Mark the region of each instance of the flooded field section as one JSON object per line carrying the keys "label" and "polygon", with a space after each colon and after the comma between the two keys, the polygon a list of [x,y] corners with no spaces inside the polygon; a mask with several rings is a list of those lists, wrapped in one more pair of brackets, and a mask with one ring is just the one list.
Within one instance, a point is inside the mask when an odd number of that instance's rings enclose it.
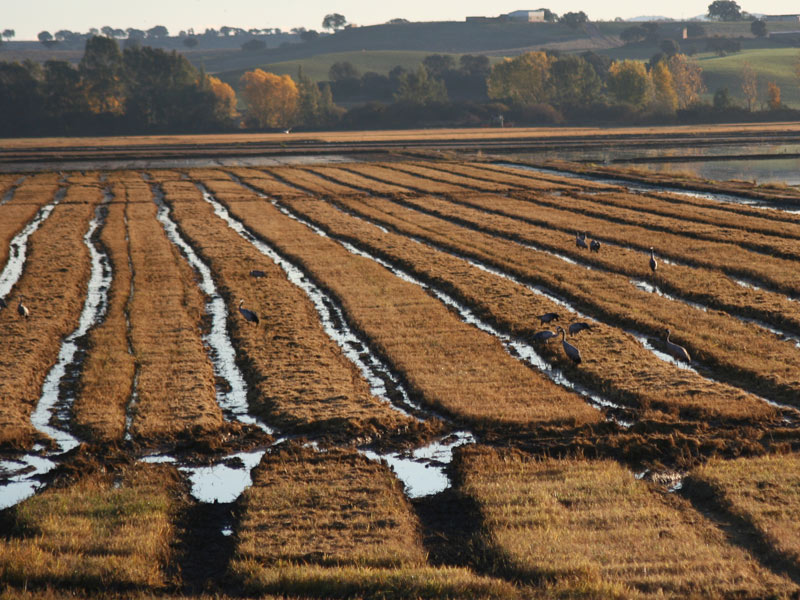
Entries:
{"label": "flooded field section", "polygon": [[797,597],[800,591],[800,407],[800,193],[789,186],[757,186],[747,181],[720,183],[717,191],[705,180],[552,161],[540,164],[523,157],[423,158],[397,154],[389,160],[233,160],[116,165],[114,169],[0,173],[0,591],[12,598],[116,596],[191,598],[276,597],[302,598]]}

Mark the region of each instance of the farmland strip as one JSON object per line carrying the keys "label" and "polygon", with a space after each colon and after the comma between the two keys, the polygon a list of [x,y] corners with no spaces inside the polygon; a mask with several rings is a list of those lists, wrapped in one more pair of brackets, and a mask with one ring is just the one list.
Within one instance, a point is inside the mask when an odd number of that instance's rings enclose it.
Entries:
{"label": "farmland strip", "polygon": [[131,422],[131,435],[147,445],[173,439],[177,436],[196,436],[218,432],[223,425],[222,412],[217,404],[213,369],[202,343],[200,333],[204,304],[192,271],[178,251],[168,240],[163,228],[156,219],[157,208],[149,187],[143,182],[128,181],[126,185],[129,204],[130,248],[133,270],[136,274],[136,290],[130,305],[131,337],[139,371],[136,411]]}
{"label": "farmland strip", "polygon": [[254,485],[245,492],[242,507],[243,516],[237,529],[237,547],[231,570],[250,594],[276,594],[307,597],[372,597],[383,596],[449,598],[456,597],[517,597],[515,589],[508,583],[494,578],[479,576],[464,568],[437,568],[429,566],[417,532],[419,524],[403,495],[400,486],[386,466],[368,460],[353,452],[335,450],[325,453],[291,447],[268,455],[254,472]]}
{"label": "farmland strip", "polygon": [[[370,394],[368,385],[353,363],[346,359],[339,348],[323,330],[316,310],[303,292],[287,279],[281,267],[215,218],[213,207],[202,199],[202,193],[190,182],[165,183],[166,196],[182,229],[209,262],[230,310],[235,313],[239,298],[247,299],[246,305],[257,312],[263,324],[255,327],[241,319],[231,320],[230,330],[247,366],[248,377],[257,393],[250,398],[255,410],[285,431],[322,433],[345,440],[353,437],[362,439],[417,428],[417,421],[396,411]],[[250,274],[252,270],[263,271],[264,277],[255,278]],[[213,182],[216,189],[225,189],[224,182]],[[228,190],[234,185],[228,180]]]}
{"label": "farmland strip", "polygon": [[717,510],[730,512],[734,526],[741,531],[753,530],[762,547],[781,568],[794,575],[795,582],[800,583],[800,529],[796,517],[800,508],[800,457],[796,454],[777,454],[760,457],[729,460],[713,459],[691,473],[685,483],[685,493],[706,507],[711,502]]}
{"label": "farmland strip", "polygon": [[112,186],[114,199],[109,205],[105,224],[100,239],[110,256],[114,275],[109,291],[109,308],[104,322],[90,332],[88,341],[89,351],[81,373],[80,390],[73,407],[75,423],[84,436],[98,441],[121,440],[125,432],[126,406],[133,391],[135,370],[135,360],[129,344],[129,329],[127,319],[127,307],[132,291],[132,277],[125,216],[128,204],[127,191],[123,185],[116,184]]}
{"label": "farmland strip", "polygon": [[[211,181],[210,186],[235,214],[257,233],[306,266],[316,279],[338,297],[355,324],[366,334],[381,356],[388,357],[397,370],[402,373],[412,389],[430,405],[472,422],[539,423],[573,423],[596,422],[600,415],[575,396],[532,372],[508,356],[498,342],[464,324],[417,286],[398,279],[373,261],[352,255],[338,244],[309,231],[306,227],[286,217],[268,203],[245,201],[241,194],[232,197],[219,194]],[[492,405],[487,405],[482,398],[493,398]]]}
{"label": "farmland strip", "polygon": [[[593,323],[593,330],[577,340],[585,358],[579,369],[572,369],[569,361],[557,345],[543,345],[538,350],[548,361],[569,372],[571,378],[580,380],[593,389],[604,390],[604,395],[613,401],[642,408],[652,407],[669,412],[677,409],[691,417],[701,414],[704,418],[726,416],[732,405],[742,403],[731,412],[747,411],[747,419],[761,412],[760,400],[727,386],[707,381],[698,375],[656,358],[629,335],[599,323]],[[537,315],[553,312],[563,312],[560,306],[522,286],[465,263],[462,259],[391,233],[386,233],[347,216],[318,200],[284,199],[284,203],[337,238],[341,237],[413,272],[426,281],[442,287],[472,308],[480,315],[513,336],[528,339],[544,326],[537,324]],[[370,212],[366,205],[353,199],[340,202],[360,212]]]}
{"label": "farmland strip", "polygon": [[[762,337],[757,327],[715,314],[697,311],[683,304],[636,290],[625,277],[589,270],[497,237],[498,230],[490,228],[494,216],[429,198],[421,199],[407,198],[403,203],[410,208],[378,198],[362,198],[364,202],[414,224],[414,233],[454,251],[468,255],[495,267],[509,271],[527,282],[543,285],[559,294],[571,299],[585,312],[596,315],[601,320],[661,336],[665,327],[670,327],[683,345],[687,345],[691,354],[715,370],[715,377],[791,404],[795,403],[797,385],[795,369],[789,366],[800,360],[794,347],[788,344],[776,345]],[[417,227],[426,229],[425,233],[419,234]]]}
{"label": "farmland strip", "polygon": [[[31,315],[29,319],[20,318],[14,310],[0,310],[0,337],[4,345],[0,358],[0,447],[30,448],[34,440],[41,437],[30,422],[30,415],[39,397],[47,373],[59,354],[59,340],[76,328],[81,311],[90,269],[87,251],[82,239],[87,224],[101,195],[97,187],[71,186],[62,202],[53,209],[52,214],[28,240],[30,247],[22,276],[15,286],[17,297],[23,296]],[[32,202],[39,205],[45,201],[30,192]],[[52,192],[52,186],[41,191],[48,198]]]}
{"label": "farmland strip", "polygon": [[493,181],[460,175],[448,169],[449,165],[436,164],[437,168],[417,163],[399,162],[390,164],[391,169],[433,181],[456,185],[466,189],[470,189],[488,192],[507,192],[518,188],[518,186],[504,182]]}
{"label": "farmland strip", "polygon": [[653,490],[612,461],[537,459],[516,453],[475,448],[464,451],[459,469],[465,493],[474,498],[484,518],[486,543],[503,559],[500,568],[524,580],[539,584],[549,596],[580,594],[595,597],[757,597],[765,595],[788,595],[798,591],[795,583],[764,568],[749,553],[731,544],[723,533],[682,499]]}
{"label": "farmland strip", "polygon": [[[263,189],[266,193],[279,195],[281,196],[302,194],[294,186],[288,185],[269,175],[262,170],[253,168],[240,168],[231,168],[226,171],[238,177],[247,178],[251,181],[255,181],[260,189]],[[221,180],[228,180],[229,176],[223,176]]]}

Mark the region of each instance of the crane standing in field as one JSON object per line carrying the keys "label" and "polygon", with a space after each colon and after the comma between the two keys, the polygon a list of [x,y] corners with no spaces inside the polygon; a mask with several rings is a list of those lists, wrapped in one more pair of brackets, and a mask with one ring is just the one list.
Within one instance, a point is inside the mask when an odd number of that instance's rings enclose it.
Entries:
{"label": "crane standing in field", "polygon": [[653,247],[650,247],[650,254],[649,265],[652,272],[655,273],[657,269],[657,262],[654,255],[654,251]]}
{"label": "crane standing in field", "polygon": [[665,330],[666,336],[666,347],[669,354],[677,360],[682,360],[688,363],[692,362],[690,356],[687,350],[682,346],[670,341],[671,330],[667,329]]}
{"label": "crane standing in field", "polygon": [[542,324],[551,322],[551,321],[559,319],[559,315],[554,312],[547,313],[537,316]]}
{"label": "crane standing in field", "polygon": [[562,346],[567,356],[576,364],[580,364],[582,359],[578,348],[571,344],[566,341],[566,331],[562,327],[558,326],[555,330],[562,335]]}
{"label": "crane standing in field", "polygon": [[239,304],[238,310],[247,321],[257,324],[259,323],[259,319],[255,312],[242,307],[244,300],[242,299]]}
{"label": "crane standing in field", "polygon": [[586,235],[587,234],[583,233],[576,232],[576,246],[580,248],[587,249],[588,247],[587,243],[586,242]]}
{"label": "crane standing in field", "polygon": [[599,241],[595,239],[590,242],[590,251],[594,252],[599,253],[599,252],[601,245]]}
{"label": "crane standing in field", "polygon": [[23,304],[23,298],[21,295],[18,302],[17,311],[19,316],[23,317],[27,319],[30,318],[30,312],[28,308]]}

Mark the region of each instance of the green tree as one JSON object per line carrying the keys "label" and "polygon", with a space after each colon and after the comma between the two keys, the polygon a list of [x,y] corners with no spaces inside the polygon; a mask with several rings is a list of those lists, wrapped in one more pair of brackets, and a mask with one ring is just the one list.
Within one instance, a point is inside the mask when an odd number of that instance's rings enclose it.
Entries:
{"label": "green tree", "polygon": [[491,70],[490,62],[488,57],[484,55],[475,55],[465,54],[460,57],[459,61],[460,69],[466,74],[471,76],[488,77]]}
{"label": "green tree", "polygon": [[593,68],[584,58],[574,55],[565,55],[551,64],[551,80],[554,96],[554,101],[561,106],[586,107],[599,98],[602,90],[602,83]]}
{"label": "green tree", "polygon": [[576,30],[579,26],[588,22],[588,16],[582,11],[577,12],[570,12],[566,13],[560,17],[559,22],[564,24]]}
{"label": "green tree", "polygon": [[742,19],[742,13],[738,3],[732,0],[716,0],[709,5],[708,6],[708,18],[715,19],[721,21],[737,21]]}
{"label": "green tree", "polygon": [[726,110],[733,107],[734,103],[729,90],[727,87],[716,90],[713,100],[713,105],[715,109],[720,110]]}
{"label": "green tree", "polygon": [[115,39],[95,35],[87,41],[83,57],[79,65],[79,71],[86,91],[88,103],[91,111],[97,113],[105,113],[122,114],[124,106],[124,92],[122,55]]}
{"label": "green tree", "polygon": [[338,13],[333,13],[325,16],[323,20],[322,25],[323,29],[328,29],[332,31],[336,31],[340,29],[344,28],[347,22],[345,17]]}
{"label": "green tree", "polygon": [[409,102],[417,104],[428,104],[434,102],[444,102],[448,99],[445,85],[441,80],[431,77],[425,67],[420,65],[415,73],[405,73],[401,75],[398,90],[394,96],[395,100],[399,102]]}
{"label": "green tree", "polygon": [[488,80],[488,94],[490,98],[497,100],[507,100],[516,105],[529,105],[549,102],[552,95],[551,73],[550,68],[554,59],[543,52],[530,52],[494,65]]}
{"label": "green tree", "polygon": [[425,57],[422,63],[430,76],[438,78],[442,78],[449,71],[455,69],[455,61],[453,57],[449,55],[433,54]]}
{"label": "green tree", "polygon": [[44,45],[49,46],[55,43],[55,42],[51,33],[47,31],[41,31],[37,36],[38,41]]}
{"label": "green tree", "polygon": [[329,81],[342,81],[359,78],[360,74],[356,67],[350,61],[340,61],[333,63],[329,70]]}
{"label": "green tree", "polygon": [[299,67],[297,79],[298,99],[298,122],[309,127],[314,127],[320,125],[322,120],[321,111],[322,95],[318,85],[309,77],[305,75],[301,67]]}
{"label": "green tree", "polygon": [[607,85],[610,92],[618,102],[630,104],[637,108],[643,108],[649,100],[652,92],[652,85],[645,66],[643,62],[631,60],[626,60],[613,63],[609,70]]}
{"label": "green tree", "polygon": [[2,37],[6,39],[6,40],[10,40],[15,37],[15,30],[11,29],[4,29],[2,32]]}
{"label": "green tree", "polygon": [[766,22],[763,20],[752,20],[750,29],[752,34],[757,37],[762,38],[767,36],[768,32]]}
{"label": "green tree", "polygon": [[78,70],[66,61],[49,60],[44,63],[44,76],[42,84],[42,92],[45,114],[52,117],[62,117],[68,115],[88,112],[88,103],[82,87],[81,76]]}
{"label": "green tree", "polygon": [[167,38],[169,35],[168,29],[164,26],[158,25],[151,28],[146,31],[147,37],[153,39],[158,39]]}
{"label": "green tree", "polygon": [[38,70],[38,66],[27,62],[23,64],[16,62],[0,62],[0,130],[6,134],[11,133],[24,133],[25,129],[35,125],[41,117],[42,111],[42,100]]}

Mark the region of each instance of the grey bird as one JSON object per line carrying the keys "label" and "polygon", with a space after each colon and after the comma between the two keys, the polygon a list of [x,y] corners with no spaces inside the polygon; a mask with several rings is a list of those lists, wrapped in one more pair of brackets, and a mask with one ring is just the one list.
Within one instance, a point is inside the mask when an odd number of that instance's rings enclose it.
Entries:
{"label": "grey bird", "polygon": [[4,299],[0,297],[0,309],[7,308],[7,304],[5,300]]}
{"label": "grey bird", "polygon": [[248,309],[242,307],[244,300],[242,299],[239,304],[238,310],[246,320],[257,324],[259,323],[259,319],[255,312]]}
{"label": "grey bird", "polygon": [[27,319],[30,318],[30,312],[28,308],[23,304],[23,299],[21,295],[18,304],[17,309],[18,315]]}
{"label": "grey bird", "polygon": [[538,316],[541,324],[552,322],[550,321],[558,320],[559,318],[558,314],[553,312],[549,312],[551,313],[546,313]]}
{"label": "grey bird", "polygon": [[649,265],[652,272],[655,272],[657,269],[657,262],[654,255],[654,251],[653,247],[650,247],[650,254]]}
{"label": "grey bird", "polygon": [[585,322],[577,322],[569,325],[568,331],[570,336],[574,335],[584,330],[591,329],[591,325]]}
{"label": "grey bird", "polygon": [[581,234],[582,233],[576,233],[576,245],[577,247],[586,249],[589,246],[586,244],[585,237],[585,233]]}
{"label": "grey bird", "polygon": [[531,338],[533,342],[544,342],[549,340],[557,335],[556,333],[550,330],[545,330],[535,333]]}
{"label": "grey bird", "polygon": [[576,364],[581,364],[581,356],[578,348],[571,344],[566,341],[566,331],[558,325],[557,330],[562,336],[562,346],[567,356]]}
{"label": "grey bird", "polygon": [[595,252],[599,252],[599,250],[601,246],[600,242],[597,240],[592,240],[589,247],[590,251]]}
{"label": "grey bird", "polygon": [[670,341],[670,337],[671,333],[669,329],[665,329],[666,337],[666,347],[669,354],[677,360],[682,360],[688,363],[692,361],[687,350],[682,346]]}
{"label": "grey bird", "polygon": [[251,270],[250,273],[251,276],[257,278],[261,278],[266,277],[266,273],[264,271],[260,270]]}

